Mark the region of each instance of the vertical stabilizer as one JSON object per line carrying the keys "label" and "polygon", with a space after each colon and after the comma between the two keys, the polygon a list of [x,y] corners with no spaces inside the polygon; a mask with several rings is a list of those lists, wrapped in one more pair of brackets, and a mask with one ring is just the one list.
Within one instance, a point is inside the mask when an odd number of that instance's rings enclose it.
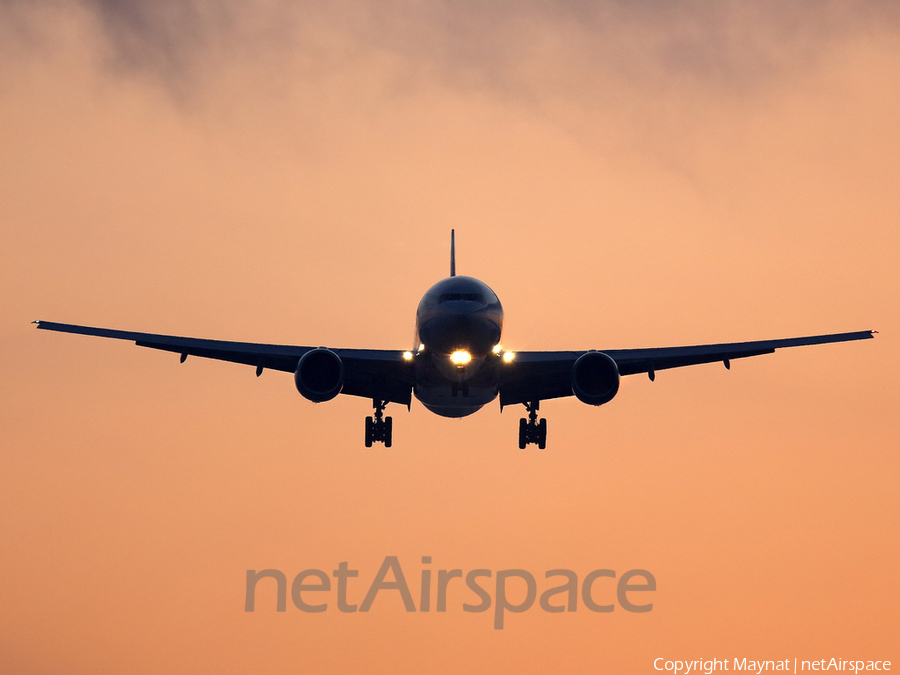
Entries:
{"label": "vertical stabilizer", "polygon": [[455,265],[455,230],[451,228],[451,240],[450,263],[450,277],[456,276]]}

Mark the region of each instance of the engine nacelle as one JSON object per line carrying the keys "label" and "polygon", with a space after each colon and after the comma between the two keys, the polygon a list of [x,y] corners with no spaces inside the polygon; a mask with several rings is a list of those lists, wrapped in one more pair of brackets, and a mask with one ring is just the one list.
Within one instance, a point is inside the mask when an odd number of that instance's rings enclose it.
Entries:
{"label": "engine nacelle", "polygon": [[584,354],[577,359],[573,365],[571,374],[572,390],[575,396],[581,401],[588,404],[598,406],[609,402],[616,394],[618,390],[620,377],[617,365],[613,359],[603,352],[592,351]]}
{"label": "engine nacelle", "polygon": [[342,361],[336,353],[323,347],[319,347],[306,352],[300,359],[294,375],[296,388],[306,398],[314,402],[322,402],[330,400],[338,395],[343,387],[344,373]]}

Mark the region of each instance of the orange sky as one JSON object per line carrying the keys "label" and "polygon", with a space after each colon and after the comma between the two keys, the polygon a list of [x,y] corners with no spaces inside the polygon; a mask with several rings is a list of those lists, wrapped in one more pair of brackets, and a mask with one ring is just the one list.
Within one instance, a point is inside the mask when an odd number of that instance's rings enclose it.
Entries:
{"label": "orange sky", "polygon": [[[297,7],[290,3],[21,3],[0,1],[0,360],[0,536],[0,670],[13,673],[492,672],[651,673],[654,658],[889,659],[900,665],[898,596],[900,439],[897,335],[900,330],[900,15],[892,3],[722,3],[671,8],[667,2],[529,3],[363,2]],[[411,344],[415,306],[425,289],[448,273],[449,228],[457,228],[457,270],[489,283],[507,310],[504,343],[510,349],[607,349],[770,338],[875,328],[874,341],[795,349],[753,359],[625,379],[616,400],[598,409],[568,398],[543,404],[550,431],[547,451],[515,447],[520,407],[451,420],[393,405],[394,448],[362,447],[367,401],[346,396],[317,406],[300,397],[288,375],[165,354],[123,343],[35,331],[35,319],[203,337],[339,347],[406,348]],[[243,612],[245,570],[359,569],[349,600],[360,603],[384,556],[397,555],[416,596],[422,555],[437,569],[527,569],[546,590],[545,570],[648,569],[658,582],[649,614],[546,613],[536,606],[493,630],[492,615],[462,612],[471,595],[451,595],[447,613],[405,613],[397,593],[386,591],[367,614],[322,613],[274,612],[274,594],[261,588],[255,613]]]}

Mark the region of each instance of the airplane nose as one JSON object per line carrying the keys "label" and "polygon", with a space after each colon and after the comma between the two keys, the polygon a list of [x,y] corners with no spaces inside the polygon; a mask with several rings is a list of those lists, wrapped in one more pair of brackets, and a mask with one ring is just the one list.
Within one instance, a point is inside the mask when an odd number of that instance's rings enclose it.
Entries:
{"label": "airplane nose", "polygon": [[460,348],[465,348],[474,356],[480,357],[489,354],[500,338],[500,329],[495,322],[484,316],[471,312],[436,315],[421,325],[419,331],[421,339],[428,349],[440,353],[448,354]]}

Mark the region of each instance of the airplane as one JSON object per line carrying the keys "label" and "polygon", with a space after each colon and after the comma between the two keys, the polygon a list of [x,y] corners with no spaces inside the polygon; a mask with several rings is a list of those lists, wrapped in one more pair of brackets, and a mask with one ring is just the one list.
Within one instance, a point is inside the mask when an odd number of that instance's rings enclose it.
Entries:
{"label": "airplane", "polygon": [[365,420],[365,447],[382,442],[386,448],[392,446],[392,418],[383,414],[389,402],[410,406],[413,394],[431,413],[455,419],[471,415],[498,397],[500,408],[522,403],[529,417],[520,419],[518,441],[521,450],[531,443],[544,450],[547,439],[547,420],[538,418],[540,401],[574,395],[581,402],[599,407],[615,398],[622,376],[646,373],[652,382],[658,370],[722,361],[728,370],[732,360],[771,353],[780,348],[840,342],[874,338],[875,330],[749,342],[654,348],[569,351],[507,351],[501,342],[504,313],[495,291],[475,278],[456,275],[455,231],[451,231],[450,276],[434,284],[423,296],[416,311],[414,348],[409,350],[370,350],[264,344],[203,339],[125,331],[35,320],[39,329],[134,341],[136,345],[180,354],[182,364],[189,355],[255,366],[257,378],[266,369],[292,373],[299,393],[315,403],[331,400],[339,394],[370,398],[375,412]]}

